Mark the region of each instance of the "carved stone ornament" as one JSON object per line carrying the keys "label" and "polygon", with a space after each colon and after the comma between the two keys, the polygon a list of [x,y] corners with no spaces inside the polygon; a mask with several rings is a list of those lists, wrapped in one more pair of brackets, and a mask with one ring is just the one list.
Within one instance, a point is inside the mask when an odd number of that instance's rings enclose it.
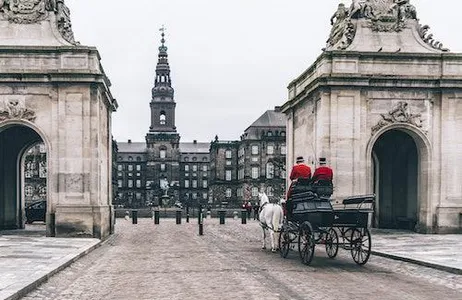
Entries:
{"label": "carved stone ornament", "polygon": [[31,24],[40,22],[48,18],[50,13],[55,14],[58,30],[66,41],[72,44],[79,44],[75,42],[70,19],[70,12],[68,7],[64,4],[64,0],[0,0],[0,11],[10,22],[18,24]]}
{"label": "carved stone ornament", "polygon": [[447,48],[444,48],[442,43],[433,39],[433,34],[427,34],[430,27],[427,25],[421,26],[423,25],[419,25],[419,34],[423,41],[427,44],[431,46],[432,48],[440,50],[444,52],[448,52],[451,51]]}
{"label": "carved stone ornament", "polygon": [[372,135],[374,135],[377,131],[386,126],[390,124],[399,123],[405,123],[413,125],[421,129],[423,121],[420,114],[411,114],[408,105],[408,103],[404,102],[399,102],[396,107],[386,114],[381,114],[382,119],[376,125],[372,127]]}
{"label": "carved stone ornament", "polygon": [[25,105],[18,100],[7,100],[9,101],[5,101],[5,106],[4,108],[0,108],[0,122],[1,122],[12,119],[20,119],[27,120],[33,122],[35,121],[36,117],[35,112],[30,110],[25,107]]}
{"label": "carved stone ornament", "polygon": [[[403,30],[407,25],[407,20],[418,20],[416,8],[410,2],[410,0],[352,0],[350,7],[346,8],[344,4],[339,4],[338,9],[331,18],[332,29],[327,44],[327,49],[332,49],[345,50],[352,42],[356,32],[357,20],[368,20],[368,26],[372,31],[379,32],[398,32]],[[428,44],[434,48],[442,51],[446,51],[439,42],[434,41],[432,35],[427,35],[428,26],[422,26],[420,32],[421,38]]]}

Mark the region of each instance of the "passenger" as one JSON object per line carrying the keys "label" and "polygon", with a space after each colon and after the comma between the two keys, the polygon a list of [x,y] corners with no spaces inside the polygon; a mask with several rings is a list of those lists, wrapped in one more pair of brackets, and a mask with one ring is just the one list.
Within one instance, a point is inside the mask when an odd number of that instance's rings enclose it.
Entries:
{"label": "passenger", "polygon": [[299,178],[310,179],[311,177],[311,168],[307,165],[304,162],[304,157],[300,156],[296,158],[296,163],[293,167],[291,171],[290,177],[291,183],[287,193],[286,202],[286,212],[290,215],[292,211],[292,204],[290,200],[291,195],[294,184],[296,183]]}
{"label": "passenger", "polygon": [[320,165],[315,171],[312,178],[312,183],[316,183],[322,180],[323,181],[327,181],[332,182],[333,178],[333,170],[329,167],[326,164],[326,158],[320,158],[319,161],[319,165]]}

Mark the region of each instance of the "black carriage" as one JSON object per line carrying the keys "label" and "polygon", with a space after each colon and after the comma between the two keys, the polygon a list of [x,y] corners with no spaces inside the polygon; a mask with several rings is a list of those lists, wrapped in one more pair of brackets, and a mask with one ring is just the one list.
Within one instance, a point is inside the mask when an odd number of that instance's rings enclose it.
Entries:
{"label": "black carriage", "polygon": [[294,186],[287,208],[287,214],[279,236],[279,247],[281,256],[286,258],[290,250],[297,246],[302,262],[308,265],[312,261],[316,244],[324,244],[327,255],[331,258],[336,257],[339,247],[350,251],[354,261],[361,266],[369,260],[371,249],[371,239],[369,230],[375,197],[374,195],[355,196],[344,199],[339,205],[332,206],[330,198],[333,189],[330,183],[313,184],[309,182],[302,182]]}

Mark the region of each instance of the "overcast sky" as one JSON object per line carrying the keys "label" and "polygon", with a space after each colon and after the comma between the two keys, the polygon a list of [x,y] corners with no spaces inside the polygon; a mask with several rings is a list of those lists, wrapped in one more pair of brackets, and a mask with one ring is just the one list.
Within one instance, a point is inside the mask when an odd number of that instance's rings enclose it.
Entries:
{"label": "overcast sky", "polygon": [[[113,116],[113,135],[117,141],[144,141],[150,125],[150,103],[160,38],[159,28],[165,23],[171,75],[175,92],[177,129],[183,143],[195,140],[208,142],[217,134],[220,139],[231,140],[238,139],[244,130],[263,113],[287,101],[287,84],[308,68],[321,53],[331,29],[329,20],[340,2],[350,5],[350,0],[204,0],[65,0],[70,9],[75,37],[82,45],[96,46],[101,54],[103,66],[112,83],[111,91],[121,107]],[[462,18],[460,14],[462,4],[460,0],[413,0],[421,23],[430,25],[433,36],[453,52],[462,52]]]}

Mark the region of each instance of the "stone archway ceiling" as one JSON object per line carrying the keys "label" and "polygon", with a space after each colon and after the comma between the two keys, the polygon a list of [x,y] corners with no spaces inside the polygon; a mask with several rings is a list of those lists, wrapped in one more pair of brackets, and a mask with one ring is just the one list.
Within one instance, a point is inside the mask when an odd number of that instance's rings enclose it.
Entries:
{"label": "stone archway ceiling", "polygon": [[427,25],[422,26],[417,17],[417,10],[410,2],[410,0],[352,0],[351,6],[347,7],[342,3],[338,5],[338,9],[330,19],[332,27],[325,51],[343,50],[363,52],[393,52],[424,53],[447,52],[450,50],[443,47],[443,44],[433,38],[433,35],[428,33],[430,27]]}
{"label": "stone archway ceiling", "polygon": [[44,21],[49,21],[51,24],[51,31],[57,31],[65,41],[73,45],[78,45],[79,43],[75,41],[70,18],[70,9],[65,5],[64,0],[14,0],[4,1],[0,0],[0,21],[7,21],[12,24],[31,25],[40,23]]}

